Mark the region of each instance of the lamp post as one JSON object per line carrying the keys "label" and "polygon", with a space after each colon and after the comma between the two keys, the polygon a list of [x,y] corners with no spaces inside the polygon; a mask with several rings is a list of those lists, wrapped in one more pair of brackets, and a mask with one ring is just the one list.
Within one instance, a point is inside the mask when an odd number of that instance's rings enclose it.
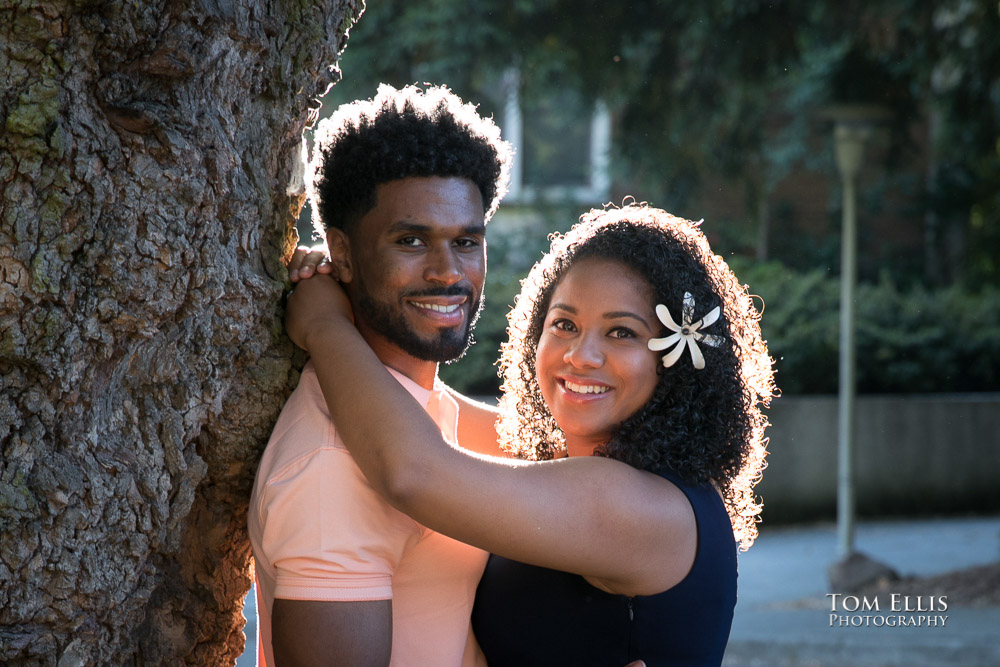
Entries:
{"label": "lamp post", "polygon": [[890,117],[888,109],[874,105],[842,105],[827,108],[822,116],[834,122],[834,143],[835,159],[842,185],[841,301],[840,306],[838,426],[837,520],[838,524],[838,554],[843,561],[854,553],[855,491],[854,487],[855,375],[855,292],[857,269],[856,255],[857,239],[857,180],[863,163],[865,145],[873,132],[874,126]]}
{"label": "lamp post", "polygon": [[847,105],[827,108],[822,115],[834,123],[834,141],[835,159],[842,185],[842,228],[838,424],[837,520],[838,528],[838,559],[828,570],[831,589],[845,591],[856,591],[864,585],[883,578],[895,579],[899,576],[889,567],[855,550],[854,543],[855,511],[854,460],[855,408],[855,292],[857,269],[856,255],[857,239],[857,183],[863,162],[865,145],[873,133],[875,125],[890,118],[890,112],[882,107],[871,105]]}
{"label": "lamp post", "polygon": [[854,333],[855,307],[857,226],[856,203],[856,183],[863,161],[865,144],[872,131],[869,124],[838,120],[834,129],[835,157],[842,184],[841,294],[840,303],[838,424],[838,479],[837,490],[838,554],[842,559],[847,557],[854,551],[854,517],[855,513],[853,460],[855,385],[855,354]]}

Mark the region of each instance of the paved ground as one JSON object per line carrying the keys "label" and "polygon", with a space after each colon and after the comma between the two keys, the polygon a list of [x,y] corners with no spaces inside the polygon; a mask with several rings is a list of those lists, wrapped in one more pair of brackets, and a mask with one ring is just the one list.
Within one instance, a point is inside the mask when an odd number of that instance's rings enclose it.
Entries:
{"label": "paved ground", "polygon": [[247,622],[244,628],[245,642],[245,650],[243,654],[236,662],[236,667],[255,667],[256,663],[256,639],[257,623],[255,593],[255,588],[251,588],[249,593],[244,602],[244,612]]}
{"label": "paved ground", "polygon": [[[996,595],[985,596],[993,603],[969,605],[969,581],[963,582],[961,596],[957,586],[947,609],[941,610],[941,595],[948,596],[947,583],[943,591],[937,579],[921,579],[990,563],[1000,563],[1000,517],[992,518],[867,522],[858,526],[855,549],[887,565],[903,576],[920,578],[884,587],[878,610],[850,609],[863,600],[838,599],[836,609],[828,596],[827,567],[837,559],[835,526],[831,525],[764,529],[754,547],[740,556],[739,601],[724,665],[731,667],[747,665],[774,666],[907,665],[992,667],[1000,664],[1000,606]],[[891,593],[896,592],[899,611],[893,613]],[[983,569],[971,570],[972,576],[982,576]],[[995,577],[985,585],[996,587]]]}
{"label": "paved ground", "polygon": [[[840,598],[834,611],[828,594],[827,567],[837,559],[835,526],[828,525],[764,528],[754,547],[740,555],[739,601],[724,665],[728,667],[841,666],[923,666],[994,667],[1000,664],[1000,607],[994,594],[990,605],[949,602],[947,610],[917,611],[932,604],[940,609],[940,597],[950,593],[929,582],[925,592],[920,579],[897,585],[899,612],[891,611],[893,587],[891,583],[880,598],[880,610],[848,610],[854,602]],[[986,518],[865,522],[858,525],[855,548],[905,576],[928,577],[1000,561],[1000,517]],[[255,609],[248,603],[247,650],[236,667],[254,667]],[[904,623],[924,623],[920,627],[900,625]],[[934,617],[936,626],[925,625]],[[904,610],[908,600],[912,611]]]}

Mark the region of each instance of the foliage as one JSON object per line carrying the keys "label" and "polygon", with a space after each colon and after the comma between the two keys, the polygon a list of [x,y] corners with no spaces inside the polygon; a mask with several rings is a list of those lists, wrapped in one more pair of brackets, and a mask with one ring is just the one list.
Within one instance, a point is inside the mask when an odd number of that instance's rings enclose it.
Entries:
{"label": "foliage", "polygon": [[[743,190],[748,220],[728,220],[714,246],[720,252],[753,247],[769,215],[777,222],[794,213],[767,205],[777,183],[799,170],[833,173],[832,150],[814,139],[829,136],[823,110],[835,103],[875,103],[892,111],[881,146],[887,183],[862,193],[864,211],[893,213],[922,228],[926,252],[893,253],[891,247],[867,256],[863,227],[859,251],[861,279],[876,282],[859,286],[857,341],[860,391],[955,391],[996,389],[996,356],[985,341],[996,334],[996,285],[1000,276],[1000,44],[1000,14],[995,0],[818,0],[809,4],[784,0],[710,0],[699,3],[668,3],[646,0],[618,4],[566,0],[434,0],[421,4],[383,0],[369,5],[341,62],[345,77],[325,102],[327,107],[374,93],[377,81],[446,83],[489,115],[502,111],[504,74],[512,67],[519,69],[522,105],[531,105],[545,92],[570,90],[591,100],[599,97],[609,104],[614,118],[614,178],[638,197],[681,214],[712,186]],[[837,202],[830,200],[831,219],[818,222],[823,236],[777,235],[769,241],[771,253],[789,266],[749,264],[739,273],[767,302],[763,325],[778,361],[779,383],[787,393],[836,391],[839,293],[836,277],[814,268],[838,266]],[[509,262],[499,238],[492,236],[487,305],[467,359],[442,371],[453,382],[487,392],[497,385],[493,363],[518,280],[529,266]],[[918,285],[962,284],[971,290],[924,288]],[[957,321],[965,323],[961,337],[950,330]],[[537,232],[535,255],[546,245]]]}
{"label": "foliage", "polygon": [[434,0],[424,3],[384,0],[370,4],[343,59],[344,81],[332,91],[328,106],[373,93],[378,81],[447,83],[462,96],[480,103],[485,114],[502,109],[502,76],[512,66],[520,70],[522,102],[533,100],[543,91],[571,89],[591,99],[601,97],[611,106],[615,119],[615,173],[634,195],[679,213],[712,182],[743,190],[746,200],[748,239],[764,228],[767,200],[778,182],[799,168],[832,170],[830,148],[811,146],[807,138],[825,130],[822,112],[833,102],[877,103],[893,111],[885,166],[909,168],[917,177],[897,182],[904,199],[917,204],[913,223],[923,227],[930,248],[952,243],[952,252],[930,252],[897,268],[934,282],[997,280],[1000,254],[1000,51],[998,6],[994,0],[822,0],[806,3],[783,0],[711,0],[689,4],[644,0],[622,3],[570,0]]}
{"label": "foliage", "polygon": [[[996,391],[1000,386],[1000,349],[994,344],[1000,334],[1000,289],[989,285],[971,293],[956,285],[931,289],[918,284],[902,288],[885,275],[878,283],[859,283],[856,294],[856,389],[863,393],[930,393]],[[737,273],[763,301],[762,329],[776,364],[778,384],[784,394],[837,393],[838,373],[840,279],[821,271],[796,272],[776,263],[731,262]]]}

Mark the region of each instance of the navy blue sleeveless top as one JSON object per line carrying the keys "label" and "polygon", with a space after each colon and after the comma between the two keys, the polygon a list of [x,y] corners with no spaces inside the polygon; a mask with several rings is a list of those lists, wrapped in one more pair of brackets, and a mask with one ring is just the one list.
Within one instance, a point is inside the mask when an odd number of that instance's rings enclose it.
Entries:
{"label": "navy blue sleeveless top", "polygon": [[671,473],[662,470],[659,474],[681,488],[694,510],[698,531],[697,553],[691,571],[679,584],[657,595],[630,597],[606,593],[588,584],[582,576],[530,565],[491,555],[477,592],[472,618],[474,631],[490,667],[515,667],[564,665],[604,667],[620,667],[640,658],[650,667],[665,665],[720,665],[729,636],[737,594],[737,570],[736,545],[729,516],[719,495],[711,484],[692,485],[682,482]]}

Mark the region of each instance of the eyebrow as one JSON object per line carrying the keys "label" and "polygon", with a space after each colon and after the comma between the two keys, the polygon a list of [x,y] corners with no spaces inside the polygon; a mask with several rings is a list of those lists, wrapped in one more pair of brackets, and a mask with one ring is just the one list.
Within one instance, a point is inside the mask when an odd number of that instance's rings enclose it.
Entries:
{"label": "eyebrow", "polygon": [[[410,232],[413,233],[424,233],[432,231],[432,226],[427,224],[413,222],[405,220],[401,220],[394,223],[386,230],[390,233]],[[462,228],[461,233],[467,235],[485,235],[486,227],[484,223],[473,223]]]}
{"label": "eyebrow", "polygon": [[[630,318],[638,321],[648,328],[650,328],[649,323],[642,317],[629,311],[613,311],[604,313],[603,318],[609,320],[623,318]],[[550,305],[550,310],[557,309],[565,311],[571,314],[578,314],[578,310],[574,307],[567,304],[559,303]]]}

